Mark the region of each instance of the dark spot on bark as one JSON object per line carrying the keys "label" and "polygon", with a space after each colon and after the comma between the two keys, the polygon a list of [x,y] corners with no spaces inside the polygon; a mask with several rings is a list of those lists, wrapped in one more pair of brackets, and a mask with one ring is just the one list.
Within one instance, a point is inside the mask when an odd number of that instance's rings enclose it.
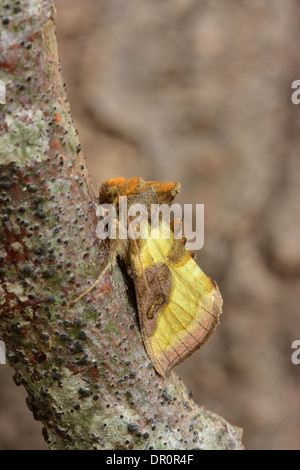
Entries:
{"label": "dark spot on bark", "polygon": [[34,214],[39,218],[44,219],[46,216],[46,214],[44,210],[39,210]]}
{"label": "dark spot on bark", "polygon": [[78,337],[83,340],[86,339],[86,333],[82,330],[81,329],[78,333]]}
{"label": "dark spot on bark", "polygon": [[83,346],[82,342],[78,340],[79,341],[75,341],[73,345],[74,352],[79,352],[83,351]]}
{"label": "dark spot on bark", "polygon": [[48,279],[48,278],[52,277],[53,273],[50,269],[47,269],[43,271],[42,276],[44,279]]}
{"label": "dark spot on bark", "polygon": [[[32,273],[32,269],[28,266],[24,266],[24,267],[20,269],[20,273],[24,275],[26,277],[30,276]],[[29,296],[28,297],[29,299]]]}
{"label": "dark spot on bark", "polygon": [[165,390],[162,393],[163,398],[166,400],[166,401],[171,402],[172,398],[171,394],[169,393]]}
{"label": "dark spot on bark", "polygon": [[128,423],[128,431],[130,432],[134,432],[138,430],[138,425],[134,423],[130,423],[129,425]]}
{"label": "dark spot on bark", "polygon": [[21,333],[22,328],[21,327],[20,323],[14,323],[11,327],[11,331],[15,333]]}
{"label": "dark spot on bark", "polygon": [[89,397],[91,393],[90,390],[87,389],[79,388],[78,392],[81,396],[82,397]]}
{"label": "dark spot on bark", "polygon": [[76,362],[77,365],[83,366],[88,365],[88,362],[86,358],[83,358],[77,361]]}
{"label": "dark spot on bark", "polygon": [[60,380],[62,378],[62,374],[56,372],[52,372],[52,376],[54,380]]}

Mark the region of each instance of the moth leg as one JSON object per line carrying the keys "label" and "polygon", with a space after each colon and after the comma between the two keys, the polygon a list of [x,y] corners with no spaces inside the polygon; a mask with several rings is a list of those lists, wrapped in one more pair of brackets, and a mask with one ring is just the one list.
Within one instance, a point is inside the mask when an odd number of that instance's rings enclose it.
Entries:
{"label": "moth leg", "polygon": [[126,250],[126,241],[119,238],[121,231],[125,229],[121,225],[117,219],[112,220],[111,231],[116,235],[112,238],[111,233],[109,237],[110,241],[110,252],[108,262],[104,269],[99,275],[92,285],[88,288],[74,300],[70,302],[71,307],[72,306],[92,290],[101,280],[104,276],[110,267],[111,268],[115,263],[117,256],[124,257]]}
{"label": "moth leg", "polygon": [[71,306],[75,304],[77,302],[92,290],[101,280],[104,276],[105,274],[108,270],[110,268],[114,265],[115,261],[115,259],[114,259],[110,261],[109,261],[105,268],[102,271],[97,278],[94,283],[81,294],[75,299],[72,301],[70,303]]}

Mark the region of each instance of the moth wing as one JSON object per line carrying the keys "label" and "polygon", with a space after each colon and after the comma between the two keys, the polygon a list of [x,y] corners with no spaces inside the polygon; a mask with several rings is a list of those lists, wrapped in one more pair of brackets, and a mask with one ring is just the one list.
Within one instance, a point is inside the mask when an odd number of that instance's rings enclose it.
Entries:
{"label": "moth wing", "polygon": [[157,323],[157,327],[154,334],[151,338],[152,349],[166,375],[177,365],[182,362],[208,341],[214,332],[219,321],[222,305],[222,299],[216,283],[206,276],[201,269],[191,257],[187,254],[184,259],[182,264],[178,266],[171,266],[172,280],[173,286],[171,298],[159,316]]}
{"label": "moth wing", "polygon": [[[182,362],[203,345],[210,338],[219,322],[222,306],[222,298],[215,282],[208,278],[186,250],[182,240],[175,240],[172,231],[170,239],[161,239],[162,222],[160,226],[160,231],[158,239],[139,240],[140,260],[131,249],[131,257],[142,338],[149,357],[160,375],[167,376],[174,367]],[[148,283],[148,289],[145,281],[145,275]],[[144,275],[141,268],[141,261],[143,266]]]}

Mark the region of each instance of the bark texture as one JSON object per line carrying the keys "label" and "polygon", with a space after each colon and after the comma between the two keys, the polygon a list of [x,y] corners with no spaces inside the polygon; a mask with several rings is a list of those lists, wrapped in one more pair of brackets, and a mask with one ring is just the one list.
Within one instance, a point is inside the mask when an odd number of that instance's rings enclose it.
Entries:
{"label": "bark texture", "polygon": [[240,429],[231,426],[220,417],[196,405],[174,372],[168,381],[162,380],[151,366],[141,340],[135,307],[120,270],[116,268],[112,275],[108,274],[94,290],[71,309],[67,305],[95,279],[107,261],[107,246],[96,239],[95,195],[73,124],[60,72],[55,35],[55,12],[52,0],[22,0],[10,3],[10,8],[1,2],[0,78],[6,85],[6,105],[0,105],[1,213],[0,252],[1,271],[0,338],[6,342],[9,361],[16,371],[14,379],[17,385],[24,385],[28,395],[27,404],[36,419],[42,421],[44,438],[51,449],[242,449]]}

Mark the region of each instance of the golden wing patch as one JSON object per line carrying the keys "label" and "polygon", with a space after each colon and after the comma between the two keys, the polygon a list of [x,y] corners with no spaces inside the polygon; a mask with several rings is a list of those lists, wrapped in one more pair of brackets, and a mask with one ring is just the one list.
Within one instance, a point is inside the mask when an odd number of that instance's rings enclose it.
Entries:
{"label": "golden wing patch", "polygon": [[216,283],[206,276],[187,251],[178,250],[178,244],[184,245],[184,241],[175,239],[172,230],[170,239],[163,239],[161,235],[165,222],[160,222],[159,232],[156,239],[139,240],[140,257],[150,290],[146,289],[144,278],[142,274],[140,262],[134,250],[130,250],[130,260],[134,279],[142,336],[146,350],[157,371],[163,376],[167,376],[174,367],[183,361],[204,344],[213,333],[218,323],[222,305],[222,299]]}

